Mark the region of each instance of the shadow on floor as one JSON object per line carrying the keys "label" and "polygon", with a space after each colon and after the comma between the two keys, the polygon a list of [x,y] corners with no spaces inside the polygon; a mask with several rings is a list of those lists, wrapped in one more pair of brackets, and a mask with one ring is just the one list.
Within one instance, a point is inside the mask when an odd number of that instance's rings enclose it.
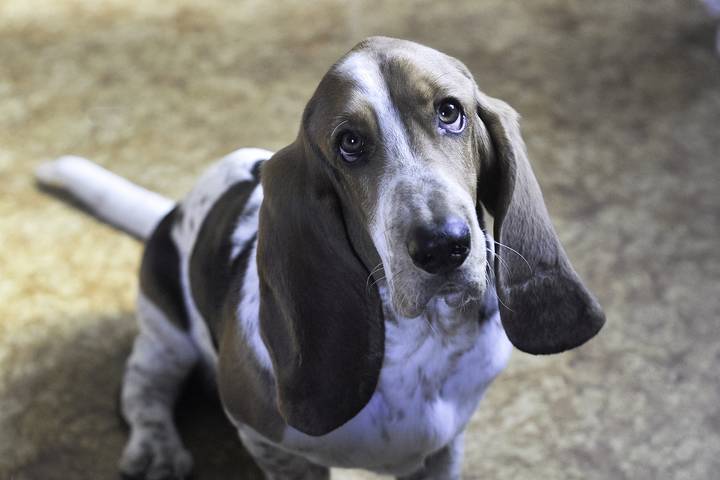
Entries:
{"label": "shadow on floor", "polygon": [[[54,338],[36,346],[33,352],[21,352],[27,370],[7,383],[7,390],[1,394],[3,432],[7,434],[0,442],[0,478],[17,480],[104,479],[119,478],[115,466],[127,437],[127,428],[120,417],[117,402],[124,362],[129,353],[135,330],[132,314],[123,314],[79,321],[79,325],[88,325],[76,334]],[[178,425],[183,439],[195,459],[195,479],[241,478],[250,480],[261,479],[261,474],[238,440],[236,432],[224,416],[219,400],[196,372],[189,380],[177,408]]]}

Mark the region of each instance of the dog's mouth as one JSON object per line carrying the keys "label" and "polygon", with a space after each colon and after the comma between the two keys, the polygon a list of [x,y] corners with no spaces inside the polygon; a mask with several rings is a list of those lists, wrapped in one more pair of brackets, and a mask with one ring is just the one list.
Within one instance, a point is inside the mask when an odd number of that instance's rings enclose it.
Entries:
{"label": "dog's mouth", "polygon": [[451,283],[448,283],[441,288],[436,295],[441,297],[450,308],[459,308],[470,301],[472,297],[468,292],[469,288]]}
{"label": "dog's mouth", "polygon": [[480,300],[484,291],[485,285],[477,281],[460,281],[455,280],[439,282],[435,285],[429,285],[417,286],[416,291],[404,292],[396,290],[397,285],[390,285],[393,306],[396,312],[407,318],[414,318],[423,314],[429,306],[434,304],[436,299],[441,299],[450,309],[462,309]]}
{"label": "dog's mouth", "polygon": [[449,282],[441,287],[435,296],[442,298],[445,303],[450,307],[454,309],[461,309],[468,305],[481,299],[483,292],[483,287],[475,282],[460,284]]}

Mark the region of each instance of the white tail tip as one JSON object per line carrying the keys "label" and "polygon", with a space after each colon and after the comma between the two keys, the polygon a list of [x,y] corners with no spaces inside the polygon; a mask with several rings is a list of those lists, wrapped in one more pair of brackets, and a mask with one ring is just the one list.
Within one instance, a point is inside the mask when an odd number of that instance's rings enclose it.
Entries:
{"label": "white tail tip", "polygon": [[40,184],[67,192],[88,208],[101,219],[141,239],[147,239],[157,224],[174,206],[174,201],[136,185],[84,158],[75,156],[64,156],[54,160],[41,163],[35,170],[36,178]]}

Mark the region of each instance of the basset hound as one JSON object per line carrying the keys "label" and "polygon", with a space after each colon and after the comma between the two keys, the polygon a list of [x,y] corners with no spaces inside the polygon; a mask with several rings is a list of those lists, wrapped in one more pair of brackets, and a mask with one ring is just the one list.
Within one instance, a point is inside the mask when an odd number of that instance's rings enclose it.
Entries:
{"label": "basset hound", "polygon": [[[579,346],[595,335],[604,324],[604,313],[572,267],[556,235],[526,154],[514,109],[480,91],[467,67],[456,59],[416,43],[375,36],[360,43],[330,68],[305,108],[297,140],[277,153],[256,149],[239,149],[213,166],[178,204],[142,189],[79,157],[65,157],[39,166],[38,181],[68,191],[105,220],[145,240],[137,312],[140,329],[122,381],[121,410],[132,430],[119,465],[123,475],[150,478],[186,478],[193,465],[173,423],[173,404],[182,380],[199,361],[212,373],[229,420],[268,479],[329,479],[329,467],[360,468],[408,479],[459,479],[463,433],[486,388],[505,366],[512,347],[534,354],[552,354]],[[494,218],[494,238],[484,229],[483,206]]]}

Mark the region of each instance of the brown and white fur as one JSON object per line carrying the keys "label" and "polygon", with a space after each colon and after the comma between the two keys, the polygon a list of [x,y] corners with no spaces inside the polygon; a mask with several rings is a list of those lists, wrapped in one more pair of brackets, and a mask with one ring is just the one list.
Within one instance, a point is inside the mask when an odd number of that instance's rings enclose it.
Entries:
{"label": "brown and white fur", "polygon": [[[146,241],[138,303],[139,333],[125,371],[121,409],[132,430],[119,467],[125,475],[149,478],[185,478],[193,465],[173,423],[173,405],[180,383],[198,362],[205,364],[215,379],[227,415],[268,479],[316,479],[329,477],[329,467],[361,468],[409,479],[459,479],[463,431],[488,385],[506,364],[512,345],[531,353],[553,353],[576,347],[595,335],[605,321],[601,309],[572,268],[554,232],[526,156],[513,109],[481,92],[463,63],[436,51],[407,41],[375,37],[359,44],[329,70],[306,108],[297,141],[276,154],[260,149],[238,149],[211,168],[184,199],[176,204],[130,184],[84,159],[65,156],[38,169],[39,182],[69,191],[106,220]],[[412,253],[418,230],[434,232],[428,250],[448,236],[447,219],[463,226],[464,249],[454,243],[445,263]],[[439,120],[438,106],[450,99],[463,115],[452,128]],[[349,133],[363,145],[356,157],[340,150]],[[484,229],[482,206],[494,216],[495,241]]]}

